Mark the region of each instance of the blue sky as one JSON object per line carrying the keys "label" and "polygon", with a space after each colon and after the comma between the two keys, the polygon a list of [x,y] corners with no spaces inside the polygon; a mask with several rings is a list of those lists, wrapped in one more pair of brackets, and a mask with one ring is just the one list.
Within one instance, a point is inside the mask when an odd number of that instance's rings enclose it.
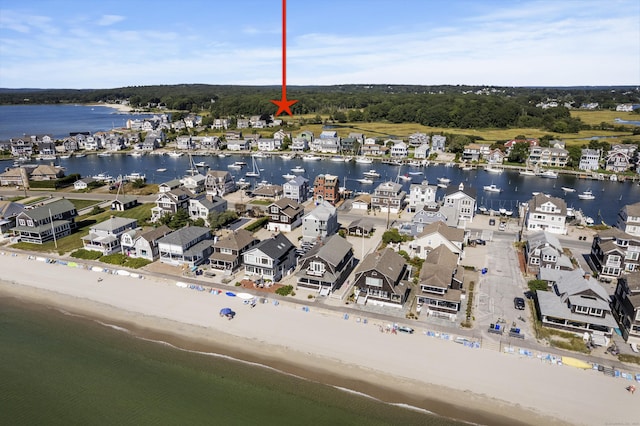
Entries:
{"label": "blue sky", "polygon": [[[514,86],[640,85],[640,2],[636,0],[513,0],[509,1],[459,0],[287,0],[287,82],[291,85],[374,84],[455,84]],[[179,1],[69,0],[0,0],[0,88],[109,88],[138,85],[193,83],[217,84],[277,85],[281,83],[281,0],[183,0]]]}

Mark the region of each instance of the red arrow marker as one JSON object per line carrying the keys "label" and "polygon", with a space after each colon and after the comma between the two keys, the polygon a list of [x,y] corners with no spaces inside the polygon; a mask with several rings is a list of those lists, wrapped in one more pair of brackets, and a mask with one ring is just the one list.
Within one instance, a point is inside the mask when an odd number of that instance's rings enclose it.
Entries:
{"label": "red arrow marker", "polygon": [[282,96],[280,100],[272,100],[270,101],[278,107],[276,114],[277,116],[285,112],[290,116],[293,116],[290,107],[299,100],[287,100],[286,89],[286,0],[282,0]]}

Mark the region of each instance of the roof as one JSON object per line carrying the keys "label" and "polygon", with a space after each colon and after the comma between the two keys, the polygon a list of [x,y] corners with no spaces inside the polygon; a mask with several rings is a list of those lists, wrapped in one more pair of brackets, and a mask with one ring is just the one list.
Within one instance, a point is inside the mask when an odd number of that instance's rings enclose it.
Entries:
{"label": "roof", "polygon": [[464,238],[465,230],[447,226],[444,222],[440,221],[436,221],[424,227],[423,232],[418,236],[420,237],[434,233],[438,233],[445,237],[448,240],[452,242],[463,242]]}
{"label": "roof", "polygon": [[566,216],[567,210],[566,202],[563,199],[546,195],[546,194],[541,193],[534,196],[528,204],[530,211],[537,211],[544,204],[549,202],[555,205],[559,210],[556,214]]}
{"label": "roof", "polygon": [[253,196],[254,195],[271,197],[282,193],[283,189],[281,186],[277,185],[268,184],[266,185],[262,185],[252,191]]}
{"label": "roof", "polygon": [[0,200],[0,218],[8,218],[17,216],[20,212],[24,211],[25,205],[5,200]]}
{"label": "roof", "polygon": [[128,195],[119,195],[112,201],[114,202],[118,202],[123,204],[127,204],[138,201],[137,200],[137,197]]}
{"label": "roof", "polygon": [[294,249],[294,246],[288,238],[281,233],[279,233],[272,238],[265,240],[261,241],[255,248],[260,250],[266,255],[273,259],[278,259],[282,257],[287,254],[290,250]]}
{"label": "roof", "polygon": [[540,307],[541,315],[566,319],[582,323],[586,322],[593,324],[602,325],[611,328],[617,328],[617,323],[609,314],[603,318],[587,315],[572,313],[566,302],[565,302],[552,291],[540,291],[536,291],[538,302]]}
{"label": "roof", "polygon": [[305,178],[299,175],[296,175],[295,177],[287,181],[284,185],[288,185],[290,186],[294,185],[297,186],[301,186],[308,182],[308,179]]}
{"label": "roof", "polygon": [[332,266],[337,266],[340,262],[352,248],[352,246],[347,240],[336,234],[334,234],[321,243],[317,244],[301,259],[300,263],[308,258],[317,257],[322,259]]}
{"label": "roof", "polygon": [[[159,239],[157,243],[161,243],[174,245],[178,245],[182,247],[186,247],[188,243],[190,243],[195,240],[210,232],[210,229],[205,227],[192,226],[188,226],[179,229]],[[212,243],[212,241],[208,241],[208,245]]]}
{"label": "roof", "polygon": [[628,205],[627,205],[623,208],[627,211],[627,216],[631,216],[638,217],[640,216],[640,202],[632,204]]}
{"label": "roof", "polygon": [[530,234],[528,239],[529,247],[533,248],[537,248],[546,244],[554,248],[561,253],[562,247],[557,237],[550,233],[544,230],[542,230]]}
{"label": "roof", "polygon": [[325,221],[332,217],[336,215],[336,208],[327,201],[323,201],[306,216],[309,217],[314,217],[319,219]]}
{"label": "roof", "polygon": [[405,266],[405,259],[390,248],[386,247],[383,251],[370,253],[363,259],[358,269],[359,273],[370,270],[374,270],[389,278],[392,283],[397,283],[400,279]]}
{"label": "roof", "polygon": [[235,250],[240,250],[249,245],[256,240],[252,233],[246,230],[241,228],[233,232],[230,232],[225,236],[217,241],[214,245],[216,247],[223,248],[227,248]]}
{"label": "roof", "polygon": [[360,194],[351,202],[360,202],[368,204],[372,203],[371,202],[371,195],[369,194]]}
{"label": "roof", "polygon": [[447,186],[445,193],[445,197],[447,197],[460,192],[474,199],[474,201],[477,197],[477,192],[475,188],[467,187],[461,182],[458,186],[452,185]]}
{"label": "roof", "polygon": [[350,228],[358,227],[364,230],[366,230],[370,232],[374,229],[373,223],[365,218],[360,218],[351,222],[347,227],[347,229],[352,229]]}
{"label": "roof", "polygon": [[419,277],[420,282],[425,282],[431,285],[442,287],[447,287],[451,284],[452,278],[457,267],[458,256],[452,252],[446,247],[441,245],[429,252],[421,269]]}
{"label": "roof", "polygon": [[75,205],[68,200],[63,198],[25,212],[30,217],[35,221],[39,221],[49,217],[75,210]]}
{"label": "roof", "polygon": [[146,232],[140,234],[140,237],[144,239],[149,242],[157,240],[162,237],[172,232],[172,230],[166,225],[162,225],[158,227]]}
{"label": "roof", "polygon": [[105,221],[101,222],[97,224],[92,227],[92,231],[100,230],[103,231],[108,231],[110,232],[121,227],[125,227],[130,225],[137,224],[137,220],[135,219],[120,217],[112,217]]}
{"label": "roof", "polygon": [[281,211],[281,213],[285,214],[290,217],[294,217],[298,214],[304,211],[304,207],[299,203],[293,200],[286,197],[283,197],[270,205],[276,205]]}

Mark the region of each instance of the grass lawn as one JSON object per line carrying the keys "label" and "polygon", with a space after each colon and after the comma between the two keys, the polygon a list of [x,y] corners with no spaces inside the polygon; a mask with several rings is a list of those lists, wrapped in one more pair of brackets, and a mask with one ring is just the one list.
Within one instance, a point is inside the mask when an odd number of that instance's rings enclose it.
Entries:
{"label": "grass lawn", "polygon": [[57,250],[56,243],[50,241],[42,245],[22,242],[14,244],[13,247],[36,252],[56,252],[62,254],[70,252],[83,247],[81,238],[86,235],[91,227],[97,223],[102,222],[110,218],[112,215],[120,217],[133,218],[138,220],[139,226],[152,216],[150,211],[154,204],[144,204],[122,212],[108,210],[96,215],[86,215],[77,217],[76,220],[78,227],[74,233],[57,240]]}
{"label": "grass lawn", "polygon": [[69,201],[73,203],[76,209],[76,211],[80,211],[81,210],[91,206],[101,204],[102,202],[103,201],[92,200],[72,199],[68,199]]}

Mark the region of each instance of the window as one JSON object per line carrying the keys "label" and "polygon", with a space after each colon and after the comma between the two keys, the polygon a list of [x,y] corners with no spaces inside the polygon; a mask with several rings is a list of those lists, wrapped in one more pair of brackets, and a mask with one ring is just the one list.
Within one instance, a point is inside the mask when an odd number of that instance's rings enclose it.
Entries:
{"label": "window", "polygon": [[383,280],[379,278],[367,277],[366,276],[365,283],[367,286],[380,287],[381,289],[383,282]]}
{"label": "window", "polygon": [[272,206],[271,208],[271,212],[274,213],[278,213],[279,211],[277,206]]}
{"label": "window", "polygon": [[575,312],[578,313],[588,314],[589,312],[589,308],[582,306],[575,306]]}
{"label": "window", "polygon": [[25,226],[25,222],[26,223],[24,219],[19,219],[18,222],[20,226]]}

